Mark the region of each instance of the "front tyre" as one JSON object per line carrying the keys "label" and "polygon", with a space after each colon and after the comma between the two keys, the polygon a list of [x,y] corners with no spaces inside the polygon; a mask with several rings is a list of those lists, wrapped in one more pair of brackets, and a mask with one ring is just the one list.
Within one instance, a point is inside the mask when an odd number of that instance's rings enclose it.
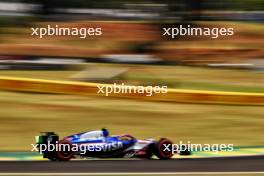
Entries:
{"label": "front tyre", "polygon": [[156,143],[154,147],[154,151],[153,153],[160,159],[166,160],[167,159],[171,159],[173,156],[172,147],[173,143],[169,140],[165,138],[160,139],[157,143]]}

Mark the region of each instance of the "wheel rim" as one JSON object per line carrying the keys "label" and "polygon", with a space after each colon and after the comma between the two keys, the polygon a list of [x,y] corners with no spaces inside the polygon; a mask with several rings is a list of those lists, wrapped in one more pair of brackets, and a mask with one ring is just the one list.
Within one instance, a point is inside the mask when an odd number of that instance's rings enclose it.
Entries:
{"label": "wheel rim", "polygon": [[161,140],[159,143],[158,147],[160,155],[165,159],[168,159],[172,157],[173,155],[172,150],[171,152],[172,148],[173,147],[170,147],[170,151],[165,151],[166,147],[164,146],[168,145],[172,146],[172,142],[170,140],[164,139],[165,140]]}

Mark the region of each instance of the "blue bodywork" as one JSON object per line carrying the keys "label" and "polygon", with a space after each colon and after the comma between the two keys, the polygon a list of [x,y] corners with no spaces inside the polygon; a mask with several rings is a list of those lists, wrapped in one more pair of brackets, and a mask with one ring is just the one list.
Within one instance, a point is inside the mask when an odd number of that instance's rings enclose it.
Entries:
{"label": "blue bodywork", "polygon": [[112,153],[123,151],[136,143],[137,143],[137,139],[129,135],[113,136],[104,136],[104,134],[100,131],[87,131],[89,132],[79,133],[63,138],[69,141],[73,144],[75,145],[84,146],[86,150],[85,154],[88,155],[94,155],[94,154],[98,155],[98,153],[105,154],[114,154]]}

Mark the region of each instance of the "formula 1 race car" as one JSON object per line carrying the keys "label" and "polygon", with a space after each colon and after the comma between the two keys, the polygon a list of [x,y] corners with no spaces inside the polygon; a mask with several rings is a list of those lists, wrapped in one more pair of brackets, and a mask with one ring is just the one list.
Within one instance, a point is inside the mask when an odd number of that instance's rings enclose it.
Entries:
{"label": "formula 1 race car", "polygon": [[[101,130],[89,131],[64,137],[62,140],[59,140],[59,136],[53,132],[43,132],[40,136],[36,136],[36,145],[39,151],[43,156],[43,158],[47,158],[52,161],[68,161],[73,158],[87,158],[91,157],[102,158],[140,158],[151,159],[153,155],[160,159],[171,159],[175,153],[168,149],[168,147],[172,147],[172,142],[166,138],[162,138],[158,141],[151,139],[139,140],[130,135],[126,134],[122,135],[109,136],[109,132],[106,128]],[[188,155],[191,153],[187,150],[182,150],[177,154],[184,155]],[[166,146],[167,150],[165,150]]]}

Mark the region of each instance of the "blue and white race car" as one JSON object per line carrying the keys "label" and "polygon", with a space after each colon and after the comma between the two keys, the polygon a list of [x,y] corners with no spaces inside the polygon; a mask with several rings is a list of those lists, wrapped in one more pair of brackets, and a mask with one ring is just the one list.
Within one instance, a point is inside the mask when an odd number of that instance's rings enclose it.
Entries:
{"label": "blue and white race car", "polygon": [[[68,161],[74,158],[88,158],[92,157],[101,158],[140,158],[151,159],[154,155],[160,159],[168,159],[172,158],[174,153],[170,150],[166,150],[166,147],[171,146],[172,142],[166,138],[162,138],[159,140],[148,139],[144,140],[139,140],[128,134],[110,136],[108,129],[103,129],[101,130],[89,131],[72,135],[65,137],[61,140],[59,140],[59,136],[53,132],[43,132],[40,136],[36,136],[36,142],[38,149],[38,151],[42,154],[44,158],[47,158],[52,161]],[[187,150],[179,152],[179,154],[186,155],[191,153]]]}

